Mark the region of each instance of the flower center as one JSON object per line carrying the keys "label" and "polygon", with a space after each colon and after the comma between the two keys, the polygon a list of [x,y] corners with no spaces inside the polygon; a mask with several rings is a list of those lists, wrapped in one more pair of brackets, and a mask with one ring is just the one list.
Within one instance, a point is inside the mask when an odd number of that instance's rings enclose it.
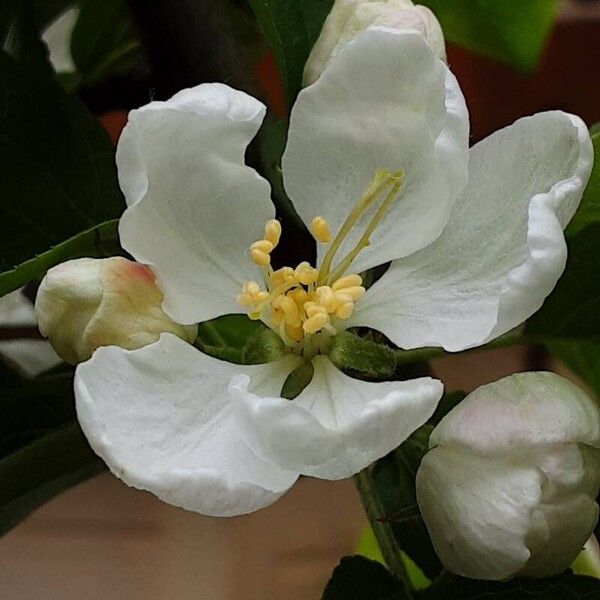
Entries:
{"label": "flower center", "polygon": [[[319,267],[315,268],[307,262],[302,262],[294,268],[286,266],[274,271],[271,266],[271,253],[280,241],[282,229],[279,221],[273,219],[266,222],[263,238],[252,243],[249,250],[251,260],[262,269],[264,289],[255,280],[244,283],[236,301],[247,309],[250,319],[261,319],[276,331],[288,346],[306,355],[316,354],[326,347],[329,336],[337,334],[336,323],[349,318],[354,310],[354,304],[365,292],[360,274],[346,274],[359,253],[370,244],[370,237],[397,197],[405,174],[401,171],[392,172],[384,169],[378,169],[369,185],[332,240],[329,225],[324,217],[316,216],[311,223],[311,231],[316,240],[328,247]],[[343,242],[356,227],[360,219],[376,202],[380,202],[358,241],[351,250],[334,265],[334,259]]]}

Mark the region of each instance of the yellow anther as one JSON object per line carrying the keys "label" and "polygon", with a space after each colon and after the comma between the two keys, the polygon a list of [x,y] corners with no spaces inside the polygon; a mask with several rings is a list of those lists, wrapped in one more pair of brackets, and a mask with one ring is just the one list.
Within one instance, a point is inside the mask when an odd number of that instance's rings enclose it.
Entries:
{"label": "yellow anther", "polygon": [[292,326],[296,327],[301,325],[298,307],[292,298],[282,295],[273,300],[273,307],[282,311],[284,315],[286,323]]}
{"label": "yellow anther", "polygon": [[261,290],[257,282],[249,281],[242,285],[242,292],[237,297],[238,303],[243,306],[253,306],[262,302],[268,298],[268,292]]}
{"label": "yellow anther", "polygon": [[322,305],[312,301],[304,303],[304,309],[305,313],[309,319],[316,315],[321,314],[327,315],[326,309]]}
{"label": "yellow anther", "polygon": [[316,240],[322,243],[326,243],[330,242],[331,238],[330,230],[327,222],[322,216],[317,216],[312,219],[311,225],[311,231]]}
{"label": "yellow anther", "polygon": [[262,240],[258,240],[251,244],[250,250],[258,250],[265,253],[269,253],[274,249],[274,244],[268,240],[264,239]]}
{"label": "yellow anther", "polygon": [[343,293],[351,297],[353,301],[355,301],[362,297],[366,291],[364,287],[360,286],[354,286],[348,287],[343,289]]}
{"label": "yellow anther", "polygon": [[343,289],[358,286],[362,286],[362,277],[357,274],[350,274],[337,279],[331,286],[334,291],[343,290]]}
{"label": "yellow anther", "polygon": [[287,324],[285,326],[285,331],[289,338],[291,338],[294,342],[298,342],[302,340],[304,332],[302,325],[294,326]]}
{"label": "yellow anther", "polygon": [[264,239],[272,244],[272,249],[278,245],[281,235],[282,229],[281,225],[279,221],[275,219],[271,219],[265,224],[264,235]]}
{"label": "yellow anther", "polygon": [[318,270],[311,266],[308,262],[304,261],[299,264],[296,268],[294,272],[296,280],[300,283],[304,285],[309,285],[315,282],[318,276]]}
{"label": "yellow anther", "polygon": [[319,331],[329,323],[329,317],[325,311],[319,311],[305,321],[302,326],[305,333],[311,334],[315,333]]}
{"label": "yellow anther", "polygon": [[290,267],[283,267],[272,273],[269,279],[269,282],[273,288],[275,288],[288,283],[294,280],[294,270]]}
{"label": "yellow anther", "polygon": [[318,300],[319,304],[325,308],[329,312],[333,312],[335,309],[335,295],[331,287],[327,286],[321,286],[316,289],[316,293]]}
{"label": "yellow anther", "polygon": [[348,302],[339,306],[335,313],[335,316],[341,319],[346,319],[350,317],[353,311],[354,306],[352,302]]}
{"label": "yellow anther", "polygon": [[269,253],[256,248],[250,250],[250,256],[253,262],[259,266],[266,266],[270,264],[271,257]]}

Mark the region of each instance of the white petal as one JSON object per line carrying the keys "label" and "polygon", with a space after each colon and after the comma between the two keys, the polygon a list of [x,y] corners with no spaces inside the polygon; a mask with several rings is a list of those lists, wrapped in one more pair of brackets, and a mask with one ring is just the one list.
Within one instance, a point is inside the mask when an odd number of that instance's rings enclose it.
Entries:
{"label": "white petal", "polygon": [[42,34],[42,39],[47,45],[49,52],[49,59],[54,69],[57,73],[74,73],[76,69],[71,52],[71,37],[81,9],[77,6],[72,6],[65,11],[49,24]]}
{"label": "white petal", "polygon": [[257,277],[258,271],[248,258],[248,246],[263,234],[265,221],[274,216],[269,184],[243,162],[246,147],[258,130],[265,113],[265,106],[246,94],[221,84],[205,84],[179,92],[167,102],[154,102],[131,113],[116,150],[120,184],[129,205],[121,220],[120,233],[122,244],[137,260],[153,266],[165,295],[164,309],[175,321],[186,324],[209,319],[227,313],[242,312],[236,301],[241,284]]}
{"label": "white petal", "polygon": [[98,349],[90,360],[77,368],[75,386],[78,417],[90,444],[116,475],[132,486],[150,491],[167,502],[208,515],[227,516],[249,512],[272,503],[292,485],[297,475],[257,456],[243,441],[236,407],[227,390],[231,378],[240,371],[247,374],[262,393],[278,393],[292,366],[288,359],[275,363],[245,367],[223,362],[207,356],[171,334],[164,334],[159,342],[133,352],[112,346]]}
{"label": "white petal", "polygon": [[530,515],[541,499],[542,473],[534,467],[516,462],[512,464],[499,458],[473,454],[458,447],[448,448],[432,449],[422,461],[417,474],[416,483],[418,504],[437,553],[447,569],[459,575],[481,579],[502,579],[512,576],[522,568],[530,557],[530,553],[524,541],[530,526]]}
{"label": "white petal", "polygon": [[387,272],[358,304],[350,322],[378,329],[403,348],[438,346],[455,351],[478,345],[517,326],[539,309],[565,268],[566,252],[563,230],[577,208],[589,176],[593,160],[593,153],[587,129],[579,118],[557,111],[522,119],[477,144],[471,151],[469,183],[462,197],[456,202],[449,222],[441,237],[426,249],[403,260],[395,261]]}
{"label": "white petal", "polygon": [[240,376],[232,380],[231,390],[244,403],[246,423],[244,430],[250,437],[245,439],[260,455],[271,457],[285,468],[308,475],[326,479],[339,479],[351,476],[398,446],[431,416],[442,394],[443,388],[441,382],[428,378],[409,381],[376,383],[357,380],[343,374],[325,356],[317,356],[313,361],[315,372],[311,382],[294,401],[271,397],[264,397],[248,391],[248,377]]}
{"label": "white petal", "polygon": [[570,382],[554,373],[544,372],[527,372],[513,375],[483,386],[471,393],[441,421],[432,434],[430,441],[431,446],[453,444],[466,445],[480,452],[490,454],[509,450],[521,445],[569,443],[573,441],[600,448],[600,413],[596,404],[587,394]]}
{"label": "white petal", "polygon": [[[372,179],[376,169],[405,170],[406,178],[399,197],[371,238],[372,244],[358,256],[353,270],[358,271],[414,252],[438,237],[447,221],[452,204],[466,182],[468,157],[468,116],[463,97],[457,82],[444,63],[436,59],[422,35],[415,32],[396,32],[387,29],[370,28],[348,43],[333,60],[317,82],[300,92],[291,114],[288,144],[282,160],[285,187],[299,214],[308,225],[317,214],[329,221],[333,233],[339,228]],[[341,248],[340,256],[355,244],[362,232],[357,229]]]}

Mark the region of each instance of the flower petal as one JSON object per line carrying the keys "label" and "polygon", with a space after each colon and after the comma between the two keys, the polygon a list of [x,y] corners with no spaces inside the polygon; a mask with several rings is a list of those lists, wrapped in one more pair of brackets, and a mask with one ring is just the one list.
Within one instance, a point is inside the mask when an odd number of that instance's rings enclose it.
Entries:
{"label": "flower petal", "polygon": [[521,323],[539,309],[565,268],[566,252],[563,230],[577,208],[589,176],[593,161],[593,152],[587,128],[579,118],[555,110],[525,118],[485,139],[471,150],[469,183],[454,207],[450,220],[442,235],[431,246],[403,260],[395,261],[387,272],[358,304],[349,324],[369,326],[381,331],[402,348],[441,346],[452,352],[475,346],[504,333]]}
{"label": "flower petal", "polygon": [[153,266],[165,296],[164,309],[175,321],[185,324],[206,320],[223,314],[242,312],[235,299],[243,282],[257,278],[257,270],[248,257],[248,246],[263,234],[265,221],[274,216],[269,184],[244,163],[245,149],[259,128],[265,113],[264,105],[246,94],[221,84],[205,84],[179,92],[167,102],[154,102],[131,113],[116,150],[120,184],[129,206],[120,221],[120,234],[123,245],[137,260]]}
{"label": "flower petal", "polygon": [[396,447],[429,418],[435,409],[443,391],[442,383],[427,377],[410,381],[374,383],[357,380],[343,374],[324,355],[313,358],[315,371],[311,382],[294,401],[271,397],[263,397],[247,390],[249,379],[241,375],[232,380],[231,391],[243,402],[246,425],[243,430],[250,436],[245,439],[259,454],[275,460],[283,467],[303,474],[326,479],[339,479],[351,476]]}
{"label": "flower petal", "polygon": [[132,486],[150,491],[166,502],[208,515],[225,516],[246,513],[271,504],[293,484],[297,475],[257,456],[243,441],[234,403],[226,390],[234,374],[244,372],[252,378],[252,385],[262,392],[277,393],[292,367],[288,360],[248,367],[223,362],[205,355],[172,334],[163,334],[157,343],[131,352],[114,346],[99,348],[90,360],[77,368],[75,385],[78,417],[89,442],[116,475]]}
{"label": "flower petal", "polygon": [[512,375],[481,387],[471,393],[441,421],[432,434],[430,440],[430,446],[454,444],[466,445],[482,453],[492,454],[509,450],[521,445],[566,443],[574,441],[593,447],[600,448],[600,413],[595,401],[579,388],[564,378],[549,372],[526,372]]}
{"label": "flower petal", "polygon": [[512,576],[524,566],[531,554],[524,541],[529,529],[531,513],[541,500],[543,474],[533,466],[505,461],[502,457],[480,456],[458,447],[432,449],[422,460],[416,477],[417,500],[437,553],[447,569],[454,573],[468,577],[499,580]]}
{"label": "flower petal", "polygon": [[[316,215],[327,218],[333,232],[337,231],[371,181],[377,169],[405,170],[405,179],[399,197],[371,237],[372,244],[356,258],[354,270],[359,271],[411,253],[422,248],[438,237],[447,221],[453,202],[466,183],[468,158],[468,114],[458,83],[445,64],[436,58],[422,36],[416,32],[400,32],[379,28],[369,28],[346,45],[333,60],[316,83],[300,92],[291,114],[288,144],[282,160],[285,187],[299,214],[307,225]],[[363,227],[353,232],[341,248],[339,257],[351,248],[362,234]]]}

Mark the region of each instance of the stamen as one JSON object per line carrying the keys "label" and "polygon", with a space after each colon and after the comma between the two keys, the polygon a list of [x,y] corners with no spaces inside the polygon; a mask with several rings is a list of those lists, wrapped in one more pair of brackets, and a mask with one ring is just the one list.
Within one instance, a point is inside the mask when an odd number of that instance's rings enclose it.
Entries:
{"label": "stamen", "polygon": [[319,271],[318,284],[322,284],[327,280],[333,259],[337,251],[358,220],[362,215],[381,193],[385,189],[393,184],[393,178],[388,170],[378,168],[372,181],[366,189],[358,203],[346,219],[324,257]]}
{"label": "stamen", "polygon": [[271,219],[265,224],[264,235],[264,239],[272,244],[272,248],[275,248],[278,244],[280,240],[282,229],[280,222],[276,219]]}
{"label": "stamen", "polygon": [[370,237],[385,215],[396,198],[401,187],[404,176],[404,171],[396,171],[389,179],[393,184],[391,189],[386,196],[368,225],[363,234],[355,246],[339,264],[331,274],[331,279],[336,280],[342,276],[352,263],[361,250],[362,250],[370,244]]}
{"label": "stamen", "polygon": [[250,256],[253,262],[257,265],[263,267],[269,265],[271,259],[270,254],[259,249],[255,248],[250,250]]}
{"label": "stamen", "polygon": [[322,216],[317,216],[312,219],[311,225],[311,231],[316,240],[322,243],[327,243],[331,240],[331,236],[329,227],[327,222]]}
{"label": "stamen", "polygon": [[304,285],[310,285],[316,281],[318,276],[318,271],[307,262],[305,261],[299,264],[296,268],[294,272],[295,277],[298,282]]}

